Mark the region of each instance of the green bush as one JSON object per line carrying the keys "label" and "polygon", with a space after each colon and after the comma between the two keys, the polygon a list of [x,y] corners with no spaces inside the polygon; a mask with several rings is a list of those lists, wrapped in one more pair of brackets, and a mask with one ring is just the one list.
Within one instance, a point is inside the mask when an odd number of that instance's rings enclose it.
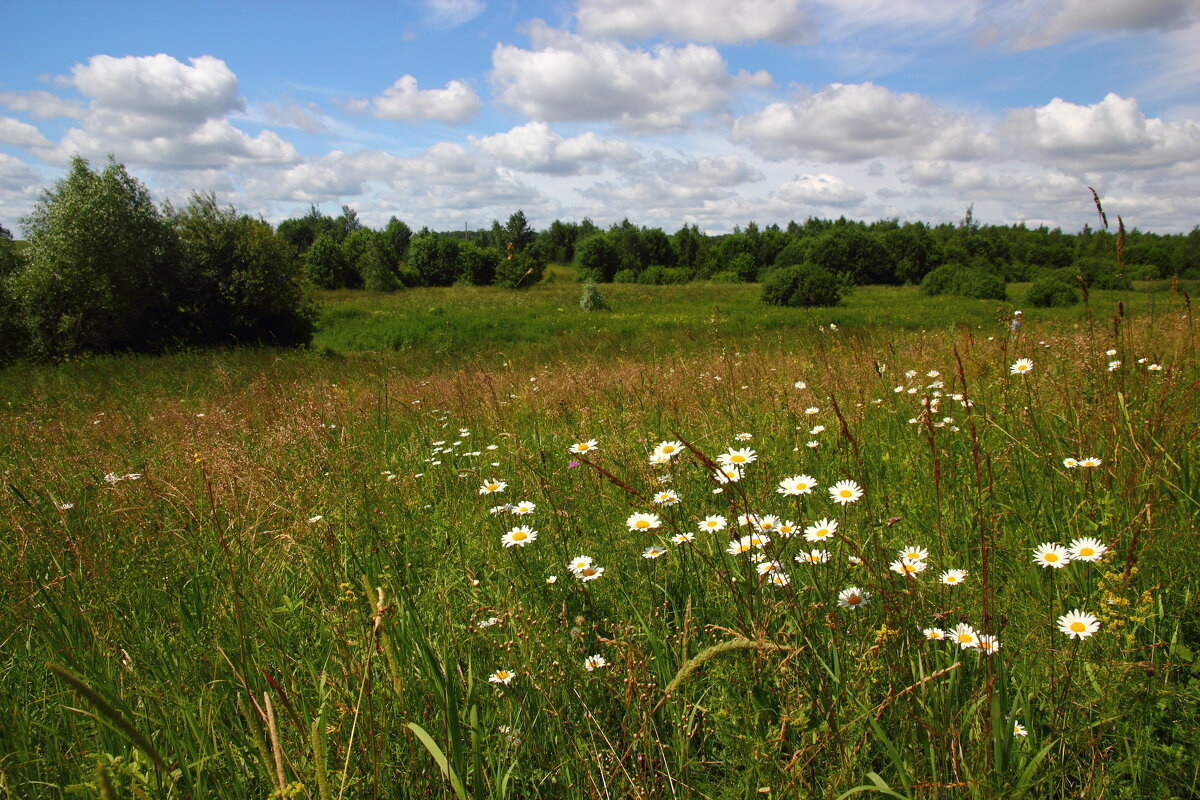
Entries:
{"label": "green bush", "polygon": [[624,269],[616,272],[613,277],[612,282],[615,283],[639,283],[639,274],[636,270],[628,269]]}
{"label": "green bush", "polygon": [[528,288],[541,281],[545,270],[545,263],[526,251],[521,251],[501,260],[497,266],[494,284],[506,288],[519,289]]}
{"label": "green bush", "polygon": [[691,275],[689,271],[683,268],[671,268],[655,265],[642,270],[638,275],[637,282],[648,285],[663,285],[684,284],[690,281]]}
{"label": "green bush", "polygon": [[597,233],[577,244],[575,250],[579,280],[601,283],[613,282],[617,272],[627,270],[620,270],[620,253],[609,235],[602,233]]}
{"label": "green bush", "polygon": [[609,306],[600,293],[594,282],[589,282],[584,286],[579,303],[581,308],[590,311],[598,311],[609,310]]}
{"label": "green bush", "polygon": [[460,272],[459,259],[460,241],[449,236],[433,233],[425,233],[412,238],[409,244],[408,255],[408,264],[421,278],[423,284],[429,286],[450,286],[456,281]]}
{"label": "green bush", "polygon": [[1079,295],[1075,288],[1055,274],[1044,274],[1033,282],[1027,293],[1026,300],[1027,304],[1034,307],[1060,307],[1074,305],[1080,301]]}
{"label": "green bush", "polygon": [[837,305],[841,299],[841,286],[837,277],[826,269],[812,264],[781,266],[771,272],[763,282],[762,302],[772,305],[795,307],[817,307]]}
{"label": "green bush", "polygon": [[1003,300],[1007,298],[1006,286],[1002,277],[975,267],[970,267],[958,262],[951,262],[938,267],[928,273],[921,282],[919,287],[921,292],[927,295],[949,294],[976,299],[990,299]]}
{"label": "green bush", "polygon": [[316,288],[327,289],[346,288],[349,269],[345,259],[345,255],[339,243],[333,235],[326,233],[321,233],[305,253],[303,261],[305,274],[310,285]]}
{"label": "green bush", "polygon": [[709,280],[715,283],[732,284],[737,284],[746,282],[737,273],[729,270],[723,270],[713,274]]}
{"label": "green bush", "polygon": [[482,286],[491,285],[495,279],[497,266],[502,259],[500,251],[493,247],[482,247],[472,242],[463,242],[459,249],[459,275],[458,282],[471,285]]}

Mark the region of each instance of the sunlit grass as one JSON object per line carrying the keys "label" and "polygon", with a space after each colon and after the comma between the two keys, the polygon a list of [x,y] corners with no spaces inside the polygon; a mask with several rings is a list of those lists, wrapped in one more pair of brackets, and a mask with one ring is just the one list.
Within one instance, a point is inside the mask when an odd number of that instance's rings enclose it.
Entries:
{"label": "sunlit grass", "polygon": [[[0,797],[100,796],[99,763],[118,796],[565,797],[834,797],[863,785],[918,797],[1193,796],[1198,787],[1200,625],[1194,345],[1183,297],[1163,293],[1092,296],[1089,309],[1026,313],[1020,333],[1007,329],[1012,305],[932,302],[907,289],[861,289],[844,307],[815,313],[765,309],[751,287],[601,287],[615,311],[591,314],[574,305],[580,287],[560,282],[518,295],[474,289],[330,297],[322,340],[312,353],[212,352],[153,359],[105,359],[5,373],[0,398],[4,596]],[[800,533],[757,548],[771,570],[727,552],[743,513],[794,522]],[[1086,537],[1105,543],[1104,558],[1053,570],[1034,563],[1036,547]],[[993,656],[924,638],[923,629],[964,625],[1001,643]],[[372,329],[419,331],[410,350],[371,354],[341,342],[372,341]],[[747,447],[755,454],[738,483],[719,485],[711,476],[719,455]],[[1097,616],[1098,632],[1071,640],[1057,620],[1075,608]],[[926,549],[926,569],[910,579],[888,568],[910,546]],[[835,504],[827,489],[843,478],[863,487],[859,501]],[[819,483],[809,494],[779,494],[780,481],[805,473]],[[827,541],[806,541],[803,529],[829,517],[839,524]],[[523,524],[538,533],[528,545],[503,546],[504,534]],[[661,441],[684,444],[666,466],[649,463]],[[604,572],[586,582],[569,568],[582,555]],[[852,586],[871,599],[853,610],[837,598]],[[659,517],[648,534],[629,529],[635,513]],[[506,350],[481,334],[518,329]],[[699,521],[721,514],[725,530],[700,531]],[[959,586],[938,581],[949,568],[968,573]],[[524,501],[536,506],[528,515],[493,509]],[[1019,357],[1033,360],[1028,375],[1009,374]],[[579,455],[568,448],[593,438],[599,447]],[[1064,466],[1094,455],[1099,467]],[[679,503],[653,503],[668,488]],[[830,557],[795,561],[816,548]]]}

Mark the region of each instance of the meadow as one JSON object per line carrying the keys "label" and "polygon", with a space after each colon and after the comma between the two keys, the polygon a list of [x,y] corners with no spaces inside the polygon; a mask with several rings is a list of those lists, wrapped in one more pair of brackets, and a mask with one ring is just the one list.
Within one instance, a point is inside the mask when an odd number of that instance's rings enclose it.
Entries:
{"label": "meadow", "polygon": [[1086,306],[1024,312],[1019,330],[1009,326],[1017,303],[922,297],[914,288],[861,287],[836,309],[800,310],[761,306],[756,285],[602,286],[611,312],[579,309],[579,286],[562,274],[525,292],[475,287],[319,295],[323,313],[312,349],[195,351],[171,356],[95,358],[0,372],[0,587],[0,798],[486,798],[1193,797],[1200,793],[1200,492],[1193,285],[1138,284],[1133,292],[1092,292]]}

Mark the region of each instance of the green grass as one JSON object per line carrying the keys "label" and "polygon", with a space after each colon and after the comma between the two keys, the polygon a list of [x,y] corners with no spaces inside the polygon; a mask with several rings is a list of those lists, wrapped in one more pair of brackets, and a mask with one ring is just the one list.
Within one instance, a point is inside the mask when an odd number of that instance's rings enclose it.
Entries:
{"label": "green grass", "polygon": [[[0,375],[0,554],[4,612],[0,617],[0,798],[49,797],[128,797],[716,797],[836,797],[860,787],[912,797],[1192,797],[1200,787],[1200,599],[1195,336],[1183,298],[1170,292],[1092,293],[1091,309],[1026,310],[1022,332],[1007,331],[1009,305],[924,299],[910,289],[862,289],[836,310],[791,312],[756,305],[757,286],[601,287],[615,311],[589,314],[575,305],[580,287],[560,281],[519,294],[465,289],[327,295],[319,343],[311,352],[223,351],[13,367]],[[791,578],[781,589],[764,583],[746,557],[726,554],[730,530],[671,543],[707,515],[752,512],[801,524],[835,516],[839,537],[821,545],[775,535],[765,551]],[[1032,563],[1035,546],[1089,536],[1109,546],[1103,560],[1050,571]],[[924,640],[920,629],[964,623],[1001,639],[993,657]],[[706,464],[732,447],[751,447],[758,456],[739,483],[718,487]],[[1085,640],[1067,640],[1054,621],[1076,607],[1097,615],[1101,630]],[[927,547],[929,569],[912,580],[888,569],[899,547]],[[647,463],[655,444],[681,437],[692,446],[665,468]],[[825,489],[846,477],[866,490],[860,502],[838,507]],[[777,494],[780,480],[803,472],[820,482],[812,495]],[[573,578],[566,564],[584,554],[606,571],[594,582]],[[630,514],[654,511],[663,521],[655,536],[627,530]],[[539,532],[527,547],[502,548],[501,536],[520,523]],[[873,595],[857,612],[838,606],[838,592],[854,584]],[[524,499],[537,505],[529,516],[488,513],[492,506]],[[819,546],[832,554],[827,564],[797,564],[792,557]],[[962,587],[937,583],[948,567],[969,572]],[[654,507],[649,498],[669,486],[681,503]],[[1066,468],[1062,458],[1095,456],[1100,468]],[[567,447],[594,437],[600,448],[582,459]],[[503,494],[478,493],[490,477],[508,482]],[[1025,377],[1008,372],[1021,356],[1035,363]],[[508,686],[487,680],[499,668],[516,674]],[[923,402],[938,390],[940,406],[924,419]],[[582,665],[594,653],[609,664],[590,673]],[[659,559],[641,557],[650,543],[667,548]],[[408,335],[406,350],[377,344]]]}

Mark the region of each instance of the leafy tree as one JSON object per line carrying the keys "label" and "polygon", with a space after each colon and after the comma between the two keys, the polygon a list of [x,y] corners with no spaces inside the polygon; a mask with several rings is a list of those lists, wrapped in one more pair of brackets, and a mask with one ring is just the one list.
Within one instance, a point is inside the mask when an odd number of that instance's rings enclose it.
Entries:
{"label": "leafy tree", "polygon": [[341,206],[342,214],[334,222],[334,231],[339,241],[342,241],[353,232],[364,227],[359,219],[356,211],[348,205]]}
{"label": "leafy tree", "polygon": [[673,267],[676,263],[676,255],[670,239],[660,228],[644,228],[641,233],[642,243],[642,250],[648,264],[666,267]]}
{"label": "leafy tree", "polygon": [[390,251],[389,256],[394,264],[405,260],[408,248],[413,235],[410,227],[402,221],[392,216],[383,232],[383,237]]}
{"label": "leafy tree", "polygon": [[1067,306],[1077,304],[1080,300],[1079,295],[1074,287],[1055,274],[1048,273],[1041,276],[1033,282],[1028,291],[1026,299],[1029,305],[1035,307],[1052,307]]}
{"label": "leafy tree", "polygon": [[852,224],[843,224],[834,226],[813,241],[808,257],[812,263],[833,273],[849,272],[858,285],[889,283],[896,283],[896,278],[892,262],[883,246],[875,236]]}
{"label": "leafy tree", "polygon": [[332,234],[322,233],[313,243],[304,256],[304,267],[307,280],[314,287],[324,289],[344,288],[346,284],[346,274],[348,270],[344,253],[337,239]]}
{"label": "leafy tree", "polygon": [[686,225],[679,229],[672,237],[672,243],[677,255],[675,263],[683,267],[695,270],[701,265],[701,254],[706,237],[701,234],[697,226],[693,224],[690,227]]}
{"label": "leafy tree", "polygon": [[502,258],[500,251],[493,247],[481,247],[472,242],[467,241],[460,244],[458,261],[459,267],[458,282],[479,286],[491,285],[494,281],[497,267]]}
{"label": "leafy tree", "polygon": [[615,275],[622,267],[620,255],[607,234],[597,233],[581,242],[576,249],[578,274],[581,280],[602,283],[612,282]]}
{"label": "leafy tree", "polygon": [[410,242],[408,264],[418,274],[425,285],[432,286],[451,286],[459,276],[459,241],[453,238],[442,234],[429,233],[418,235]]}
{"label": "leafy tree", "polygon": [[545,263],[538,260],[530,253],[526,251],[501,259],[497,266],[494,284],[506,288],[519,289],[531,287],[542,279],[545,268]]}
{"label": "leafy tree", "polygon": [[31,214],[21,221],[27,233],[26,263],[11,279],[10,287],[26,322],[33,355],[56,358],[80,351],[155,350],[170,342],[179,317],[173,301],[178,279],[176,244],[171,228],[151,200],[148,189],[111,158],[102,172],[93,172],[84,159],[74,158],[65,177],[42,195]]}
{"label": "leafy tree", "polygon": [[0,280],[3,280],[17,271],[21,261],[14,242],[12,234],[0,224]]}
{"label": "leafy tree", "polygon": [[213,194],[194,194],[185,208],[170,218],[180,243],[180,292],[176,300],[185,317],[179,334],[189,342],[203,344],[227,342],[267,342],[283,345],[306,344],[311,340],[316,311],[303,292],[301,272],[290,244],[265,221],[239,214],[232,207],[220,208]]}
{"label": "leafy tree", "polygon": [[530,226],[523,211],[519,210],[511,214],[503,230],[505,239],[504,248],[506,252],[510,242],[515,252],[522,252],[535,241],[536,234]]}
{"label": "leafy tree", "polygon": [[294,248],[302,257],[321,234],[328,234],[337,240],[340,230],[334,219],[321,213],[317,205],[313,204],[307,214],[303,218],[285,220],[279,224],[277,230]]}
{"label": "leafy tree", "polygon": [[12,234],[0,225],[0,366],[24,354],[27,346],[26,339],[27,332],[23,324],[22,315],[9,287],[9,277],[17,272],[21,264],[21,260],[14,244]]}
{"label": "leafy tree", "polygon": [[812,307],[835,306],[841,301],[841,287],[836,276],[827,269],[811,264],[781,266],[771,272],[763,281],[761,298],[763,303],[774,305],[794,307]]}

